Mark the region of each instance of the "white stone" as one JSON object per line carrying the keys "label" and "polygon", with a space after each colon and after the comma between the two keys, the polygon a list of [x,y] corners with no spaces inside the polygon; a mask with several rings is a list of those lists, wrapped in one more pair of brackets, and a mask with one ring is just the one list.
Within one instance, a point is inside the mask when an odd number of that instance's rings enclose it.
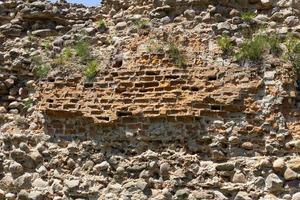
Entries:
{"label": "white stone", "polygon": [[268,175],[265,181],[266,189],[270,191],[275,191],[273,192],[280,191],[282,189],[283,183],[283,181],[275,174],[273,173]]}
{"label": "white stone", "polygon": [[300,192],[295,193],[292,197],[292,200],[300,200]]}

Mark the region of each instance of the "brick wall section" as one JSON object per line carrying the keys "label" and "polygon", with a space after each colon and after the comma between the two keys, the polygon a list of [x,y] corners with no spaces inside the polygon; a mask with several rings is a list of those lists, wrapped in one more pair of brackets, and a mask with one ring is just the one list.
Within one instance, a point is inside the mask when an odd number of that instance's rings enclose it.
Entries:
{"label": "brick wall section", "polygon": [[[293,95],[286,93],[277,95],[283,97],[283,103],[270,106],[268,114],[262,114],[264,107],[264,99],[268,94],[275,95],[277,86],[266,81],[259,68],[243,68],[236,66],[228,66],[224,67],[202,64],[200,60],[190,61],[186,68],[180,68],[173,65],[165,54],[145,54],[130,59],[120,69],[109,69],[98,74],[94,82],[84,82],[81,75],[65,78],[49,78],[40,83],[37,94],[38,102],[38,107],[45,115],[45,129],[48,134],[66,140],[79,139],[95,139],[113,148],[126,149],[128,145],[133,147],[134,152],[138,151],[142,152],[145,148],[153,149],[160,148],[183,148],[212,158],[216,160],[222,160],[229,156],[253,156],[257,154],[265,155],[274,153],[272,148],[267,148],[267,142],[277,138],[273,133],[279,130],[284,131],[296,130],[298,126],[292,122],[283,128],[274,116],[286,113],[286,119],[292,110],[295,99]],[[280,150],[283,155],[286,151],[285,142],[278,142],[276,148]],[[294,81],[282,80],[285,88]],[[224,143],[220,143],[220,138],[224,138]],[[286,91],[294,91],[293,87]],[[284,77],[278,71],[278,76]],[[253,148],[256,151],[248,151]]]}
{"label": "brick wall section", "polygon": [[[261,86],[259,77],[250,77],[249,75],[255,73],[255,69],[244,69],[236,67],[205,66],[197,64],[191,64],[185,68],[181,68],[174,66],[164,55],[146,54],[136,60],[136,66],[130,69],[125,67],[112,71],[104,71],[98,75],[95,81],[89,83],[83,82],[80,76],[66,79],[50,77],[40,84],[39,103],[39,109],[51,116],[65,118],[81,117],[94,124],[126,123],[137,118],[144,119],[164,116],[173,118],[178,121],[181,117],[200,117],[225,118],[244,111],[244,98],[255,95]],[[58,129],[54,130],[50,133],[56,133],[67,134],[67,129],[62,130]]]}

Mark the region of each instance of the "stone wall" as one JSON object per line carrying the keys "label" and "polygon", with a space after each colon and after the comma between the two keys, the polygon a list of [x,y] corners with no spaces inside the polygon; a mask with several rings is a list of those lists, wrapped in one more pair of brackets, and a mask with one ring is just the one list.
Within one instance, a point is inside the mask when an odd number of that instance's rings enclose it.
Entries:
{"label": "stone wall", "polygon": [[[283,78],[287,74],[268,69],[269,64],[265,63],[266,68],[264,74],[259,74],[259,68],[241,68],[237,66],[225,67],[205,65],[196,60],[183,68],[179,68],[170,62],[169,58],[164,54],[146,54],[130,59],[120,68],[115,71],[102,71],[93,82],[86,82],[78,76],[64,79],[50,77],[40,83],[37,95],[39,109],[45,114],[45,129],[47,133],[55,137],[70,140],[78,138],[116,142],[124,145],[133,142],[137,147],[144,146],[146,142],[154,142],[159,141],[167,144],[178,140],[180,146],[195,152],[202,153],[202,148],[211,153],[210,157],[214,157],[213,151],[219,152],[220,159],[225,159],[227,153],[233,156],[258,153],[262,155],[271,155],[280,148],[281,154],[285,152],[285,142],[273,144],[269,147],[266,141],[271,141],[275,135],[280,134],[285,138],[289,138],[290,134],[296,134],[286,124],[287,117],[283,120],[284,116],[293,111],[296,98],[292,93],[288,94],[287,90],[294,90],[290,86],[291,82],[287,80],[285,83],[274,81],[276,75]],[[225,138],[224,147],[213,146],[214,140],[219,140],[218,135]],[[207,147],[201,147],[204,137]],[[275,60],[271,65],[277,65]],[[128,69],[129,62],[132,67]]]}
{"label": "stone wall", "polygon": [[[105,0],[101,8],[87,8],[83,6],[61,2],[52,4],[46,1],[0,1],[0,199],[19,200],[95,200],[120,199],[147,200],[299,200],[300,170],[300,145],[299,84],[295,70],[290,63],[266,48],[262,59],[254,61],[247,59],[239,62],[234,55],[223,53],[217,43],[222,34],[227,34],[236,54],[247,39],[243,32],[255,30],[253,36],[261,31],[269,37],[278,32],[281,50],[285,50],[285,37],[289,31],[299,38],[299,19],[296,8],[298,1],[273,1],[263,0],[235,1],[231,0],[213,1],[198,0],[180,1],[133,1]],[[176,46],[186,62],[179,66],[170,55],[170,43]],[[88,80],[85,76],[85,70],[91,60],[95,61],[98,67],[94,79]],[[81,59],[76,48],[77,41],[86,42],[90,56]],[[46,65],[50,69],[45,76],[36,76],[34,69],[41,69]],[[248,21],[241,19],[244,11],[255,10],[253,18]],[[35,63],[33,58],[37,55],[41,57],[41,63]],[[266,26],[266,30],[257,29],[260,25]],[[154,41],[156,48],[150,50]]]}

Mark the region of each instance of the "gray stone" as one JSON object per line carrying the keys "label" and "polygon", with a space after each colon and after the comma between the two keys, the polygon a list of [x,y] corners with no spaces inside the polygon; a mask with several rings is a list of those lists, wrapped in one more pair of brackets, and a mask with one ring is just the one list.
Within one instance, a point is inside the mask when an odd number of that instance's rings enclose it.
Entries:
{"label": "gray stone", "polygon": [[145,191],[148,185],[147,182],[146,182],[143,180],[138,180],[136,183],[136,185],[140,190]]}
{"label": "gray stone", "polygon": [[77,153],[79,149],[78,150],[78,145],[74,142],[72,142],[68,144],[67,149],[69,153],[69,154],[73,154]]}
{"label": "gray stone", "polygon": [[19,148],[23,151],[27,153],[30,151],[30,150],[27,144],[23,142],[22,142],[19,144]]}
{"label": "gray stone", "polygon": [[222,164],[218,164],[216,167],[216,170],[219,171],[232,171],[234,168],[234,164],[230,163],[220,163]]}
{"label": "gray stone", "polygon": [[235,200],[252,200],[252,198],[250,198],[247,192],[241,191],[239,192],[238,192],[234,199]]}
{"label": "gray stone", "polygon": [[31,152],[30,153],[29,155],[31,159],[35,164],[36,165],[37,165],[43,162],[43,156],[36,150]]}
{"label": "gray stone", "polygon": [[23,161],[24,157],[26,157],[26,152],[23,151],[19,149],[15,149],[11,151],[10,154],[11,158],[16,161],[19,162],[19,161]]}
{"label": "gray stone", "polygon": [[12,162],[14,163],[11,163],[9,167],[9,171],[14,175],[21,175],[23,173],[23,169],[22,165],[16,162]]}
{"label": "gray stone", "polygon": [[282,21],[284,18],[284,17],[283,13],[279,12],[275,12],[271,17],[271,20],[278,22]]}
{"label": "gray stone", "polygon": [[7,111],[8,110],[4,107],[0,106],[0,113],[6,113]]}
{"label": "gray stone", "polygon": [[63,187],[60,181],[61,180],[55,179],[52,184],[51,186],[51,190],[55,193],[58,193],[62,191],[63,189]]}
{"label": "gray stone", "polygon": [[187,197],[188,197],[190,193],[188,189],[184,188],[184,189],[177,190],[175,194],[175,196],[179,199],[187,199]]}
{"label": "gray stone", "polygon": [[16,109],[20,108],[21,104],[21,103],[17,101],[14,101],[10,103],[8,107],[11,109]]}
{"label": "gray stone", "polygon": [[166,16],[162,18],[161,17],[160,22],[163,24],[168,24],[172,21],[171,20],[169,16]]}
{"label": "gray stone", "polygon": [[208,199],[212,199],[214,198],[214,194],[210,193],[212,192],[203,191],[199,191],[195,190],[197,191],[191,191],[191,193],[188,198],[190,200],[197,200]]}
{"label": "gray stone", "polygon": [[64,180],[64,184],[70,189],[73,190],[79,187],[79,185],[80,181],[78,180]]}
{"label": "gray stone", "polygon": [[40,165],[40,166],[36,168],[36,172],[43,176],[44,175],[46,175],[47,171],[46,167],[44,165]]}
{"label": "gray stone", "polygon": [[285,170],[285,162],[283,158],[280,158],[276,159],[273,163],[273,168],[275,171],[282,172]]}
{"label": "gray stone", "polygon": [[30,173],[26,173],[24,174],[16,179],[15,178],[14,184],[16,188],[23,189],[27,189],[31,188],[32,179],[32,175]]}
{"label": "gray stone", "polygon": [[28,90],[27,89],[22,87],[22,88],[19,89],[18,93],[22,98],[26,98],[28,95]]}
{"label": "gray stone", "polygon": [[246,142],[242,143],[241,147],[245,149],[246,150],[252,150],[254,145],[252,144],[254,143],[249,142]]}
{"label": "gray stone", "polygon": [[293,193],[292,200],[300,200],[300,192],[298,192],[294,194]]}
{"label": "gray stone", "polygon": [[274,78],[276,73],[275,69],[274,71],[266,71],[264,74],[264,79],[269,80],[274,80]]}
{"label": "gray stone", "polygon": [[76,162],[71,158],[69,158],[67,162],[67,166],[71,169],[74,169],[76,166]]}
{"label": "gray stone", "polygon": [[271,9],[273,6],[273,0],[261,0],[261,4],[263,9]]}
{"label": "gray stone", "polygon": [[224,194],[219,191],[214,191],[213,194],[214,192],[214,196],[215,200],[228,200],[228,199]]}
{"label": "gray stone", "polygon": [[30,6],[35,7],[39,9],[45,10],[43,9],[45,9],[47,4],[45,2],[39,1],[35,1],[31,3]]}
{"label": "gray stone", "polygon": [[8,23],[9,24],[5,24],[1,26],[0,25],[0,30],[4,35],[13,37],[17,37],[21,36],[21,35],[23,28],[22,26],[14,24]]}
{"label": "gray stone", "polygon": [[295,26],[299,24],[299,18],[296,16],[290,16],[285,19],[284,23],[290,27]]}
{"label": "gray stone", "polygon": [[300,173],[300,157],[296,157],[296,158],[291,159],[288,161],[287,162],[287,166],[296,172]]}
{"label": "gray stone", "polygon": [[33,181],[32,186],[36,188],[47,188],[48,187],[48,183],[40,178],[37,178],[37,179]]}
{"label": "gray stone", "polygon": [[284,171],[284,176],[285,180],[294,180],[298,178],[298,174],[296,172],[289,168],[286,168],[285,173]]}
{"label": "gray stone", "polygon": [[5,200],[15,200],[16,195],[12,193],[6,193],[5,196]]}
{"label": "gray stone", "polygon": [[33,30],[32,35],[40,37],[46,37],[53,36],[57,35],[57,32],[53,30],[49,29],[41,29],[39,30],[34,31]]}
{"label": "gray stone", "polygon": [[53,46],[55,46],[62,47],[64,43],[64,39],[63,41],[62,37],[60,37],[56,38],[53,42]]}
{"label": "gray stone", "polygon": [[101,163],[94,166],[94,170],[99,172],[105,170],[109,169],[110,168],[110,164],[106,161],[105,161],[101,162]]}
{"label": "gray stone", "polygon": [[273,173],[268,175],[265,181],[265,186],[268,191],[275,192],[281,191],[283,186],[283,181],[275,174]]}
{"label": "gray stone", "polygon": [[247,181],[247,180],[244,174],[243,173],[239,173],[237,172],[233,175],[232,182],[235,183],[246,183]]}
{"label": "gray stone", "polygon": [[31,200],[43,200],[44,198],[44,194],[43,196],[42,192],[38,191],[31,191],[28,196],[28,199]]}
{"label": "gray stone", "polygon": [[226,30],[227,31],[231,30],[231,26],[229,22],[220,22],[222,23],[218,23],[217,26],[218,31],[221,32]]}
{"label": "gray stone", "polygon": [[161,176],[164,176],[169,174],[170,166],[168,163],[162,163],[160,166],[160,172]]}
{"label": "gray stone", "polygon": [[195,11],[191,9],[189,9],[184,12],[184,17],[185,17],[189,20],[190,20],[194,19],[195,15]]}
{"label": "gray stone", "polygon": [[87,160],[83,166],[83,169],[87,170],[91,170],[93,168],[94,164],[94,162],[90,160],[88,160],[88,162]]}
{"label": "gray stone", "polygon": [[4,82],[4,84],[5,84],[7,88],[11,88],[15,83],[14,79],[8,78],[10,79],[6,79]]}
{"label": "gray stone", "polygon": [[6,190],[8,191],[12,189],[13,188],[15,188],[14,183],[14,181],[12,175],[10,173],[6,173],[2,178],[1,180],[0,178],[0,187],[2,190]]}
{"label": "gray stone", "polygon": [[29,194],[26,190],[22,190],[18,193],[17,198],[19,200],[28,200],[29,196]]}
{"label": "gray stone", "polygon": [[165,5],[167,6],[158,7],[151,11],[150,13],[150,17],[153,18],[162,18],[168,15],[166,14],[172,9],[169,5]]}
{"label": "gray stone", "polygon": [[89,35],[94,35],[97,31],[97,29],[93,27],[87,27],[89,28],[85,28],[85,32]]}
{"label": "gray stone", "polygon": [[118,23],[117,23],[115,27],[117,31],[118,30],[124,30],[126,28],[127,24],[126,22],[120,22]]}

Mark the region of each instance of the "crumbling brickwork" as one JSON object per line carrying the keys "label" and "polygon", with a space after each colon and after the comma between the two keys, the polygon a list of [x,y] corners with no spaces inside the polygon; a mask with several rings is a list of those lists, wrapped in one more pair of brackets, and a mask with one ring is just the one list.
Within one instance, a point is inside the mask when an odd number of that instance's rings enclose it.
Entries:
{"label": "crumbling brickwork", "polygon": [[[252,69],[246,70],[235,67],[204,66],[196,63],[184,68],[179,68],[173,65],[164,54],[156,55],[150,55],[146,54],[140,58],[132,69],[121,68],[114,72],[103,72],[99,74],[94,82],[85,82],[79,77],[70,78],[62,80],[49,77],[48,79],[41,83],[40,101],[39,106],[46,114],[55,118],[62,116],[71,120],[75,117],[81,117],[84,121],[93,124],[130,124],[136,122],[142,122],[150,118],[164,118],[174,120],[179,122],[185,118],[195,122],[199,118],[214,118],[216,119],[237,118],[241,115],[246,115],[244,100],[256,94],[261,86],[261,77],[249,77],[249,74],[255,73],[256,69]],[[72,126],[74,130],[51,127],[51,123],[49,123],[49,134],[81,133],[86,136],[88,132],[82,131],[80,127]],[[236,86],[232,87],[233,82]]]}

